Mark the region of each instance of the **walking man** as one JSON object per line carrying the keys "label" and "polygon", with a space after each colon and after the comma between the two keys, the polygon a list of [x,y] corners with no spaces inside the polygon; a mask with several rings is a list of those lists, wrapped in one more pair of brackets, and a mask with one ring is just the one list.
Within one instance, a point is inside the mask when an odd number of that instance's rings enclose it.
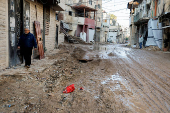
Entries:
{"label": "walking man", "polygon": [[24,31],[25,33],[20,37],[18,45],[18,49],[20,49],[21,54],[24,58],[25,60],[25,67],[30,68],[31,60],[31,58],[33,46],[36,51],[37,49],[37,45],[36,40],[33,34],[31,34],[29,29],[27,28],[26,27]]}
{"label": "walking man", "polygon": [[139,39],[139,43],[140,49],[142,49],[143,41],[143,39],[142,34]]}

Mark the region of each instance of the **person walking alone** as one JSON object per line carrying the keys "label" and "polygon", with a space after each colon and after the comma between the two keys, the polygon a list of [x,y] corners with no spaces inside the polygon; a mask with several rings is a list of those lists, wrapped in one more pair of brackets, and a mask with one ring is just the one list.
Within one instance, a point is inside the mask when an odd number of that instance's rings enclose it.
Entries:
{"label": "person walking alone", "polygon": [[20,37],[18,45],[18,49],[20,49],[20,52],[23,57],[24,57],[25,61],[25,67],[30,68],[31,62],[31,58],[33,46],[36,51],[37,49],[37,45],[36,40],[33,34],[31,34],[29,29],[27,28],[26,27],[24,31],[25,33]]}
{"label": "person walking alone", "polygon": [[139,43],[140,49],[142,49],[143,41],[143,39],[142,34],[139,39]]}

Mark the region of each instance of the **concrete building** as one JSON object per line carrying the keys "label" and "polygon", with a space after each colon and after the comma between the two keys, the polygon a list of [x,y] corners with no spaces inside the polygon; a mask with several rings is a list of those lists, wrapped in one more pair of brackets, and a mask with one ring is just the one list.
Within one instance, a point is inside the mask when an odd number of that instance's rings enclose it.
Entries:
{"label": "concrete building", "polygon": [[95,9],[96,3],[96,1],[88,0],[65,0],[65,6],[66,4],[65,11],[62,12],[64,17],[63,16],[62,26],[64,30],[64,32],[70,34],[68,35],[79,37],[85,41],[86,42],[92,42],[94,41],[95,31],[96,21],[95,23],[96,14],[97,10]]}
{"label": "concrete building", "polygon": [[[43,44],[44,48],[48,51],[53,50],[59,44],[64,41],[64,37],[60,37],[60,32],[59,34],[58,30],[60,26],[60,21],[56,19],[56,11],[63,11],[62,7],[65,6],[58,0],[48,0],[48,2],[45,2],[45,0],[1,0],[0,9],[0,47],[0,69],[1,69],[14,66],[20,63],[17,53],[17,45],[19,37],[23,34],[24,30],[25,26],[26,27],[30,28],[30,32],[34,34],[36,36],[37,32],[35,30],[35,22],[38,22],[39,31],[41,31],[41,36],[37,39],[40,39]],[[37,53],[39,52],[34,52]]]}
{"label": "concrete building", "polygon": [[133,0],[133,1],[128,3],[128,7],[131,11],[130,14],[130,23],[131,41],[131,45],[136,45],[138,44],[138,40],[141,35],[144,37],[144,46],[157,46],[161,49],[163,50],[165,48],[169,50],[169,43],[170,41],[168,37],[169,33],[169,18],[168,20],[170,9],[169,4],[170,6],[170,1],[168,0]]}
{"label": "concrete building", "polygon": [[117,42],[118,30],[118,26],[111,26],[110,25],[109,30],[108,42],[111,42],[116,44]]}
{"label": "concrete building", "polygon": [[102,0],[96,0],[95,10],[96,9],[97,10],[96,17],[96,23],[95,38],[95,42],[104,42],[108,40],[104,40],[106,39],[102,36],[104,36],[103,31],[102,22],[103,24],[103,19],[102,4]]}
{"label": "concrete building", "polygon": [[120,25],[118,24],[117,28],[118,26],[118,30],[116,38],[116,42],[120,44],[124,43],[124,38],[123,31]]}
{"label": "concrete building", "polygon": [[105,42],[107,42],[109,35],[110,19],[109,13],[108,15],[104,10],[103,12],[103,25],[102,23],[103,27],[103,37],[102,41]]}

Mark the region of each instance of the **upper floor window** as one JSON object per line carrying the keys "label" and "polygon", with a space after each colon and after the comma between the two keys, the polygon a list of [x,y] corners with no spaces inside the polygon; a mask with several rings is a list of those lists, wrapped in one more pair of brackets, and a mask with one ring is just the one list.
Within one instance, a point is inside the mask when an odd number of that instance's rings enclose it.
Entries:
{"label": "upper floor window", "polygon": [[92,0],[89,0],[89,4],[92,5]]}
{"label": "upper floor window", "polygon": [[100,9],[100,4],[98,4],[98,8]]}
{"label": "upper floor window", "polygon": [[100,18],[98,17],[97,21],[100,22]]}

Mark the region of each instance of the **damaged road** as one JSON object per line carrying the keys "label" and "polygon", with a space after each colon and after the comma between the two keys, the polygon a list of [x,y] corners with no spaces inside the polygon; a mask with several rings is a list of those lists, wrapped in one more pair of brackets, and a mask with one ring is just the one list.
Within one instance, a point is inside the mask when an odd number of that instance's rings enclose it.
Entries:
{"label": "damaged road", "polygon": [[[170,111],[170,54],[164,54],[158,51],[156,52],[127,48],[120,45],[72,45],[66,44],[60,46],[60,51],[47,55],[45,60],[33,62],[33,66],[28,70],[24,68],[10,69],[3,72],[0,77],[0,112],[7,113],[11,112],[14,113],[24,112],[51,113],[115,113],[154,113],[158,112],[163,113],[169,113]],[[64,88],[74,83],[75,88],[74,92],[66,94],[63,93]],[[83,90],[79,90],[82,86]]]}

